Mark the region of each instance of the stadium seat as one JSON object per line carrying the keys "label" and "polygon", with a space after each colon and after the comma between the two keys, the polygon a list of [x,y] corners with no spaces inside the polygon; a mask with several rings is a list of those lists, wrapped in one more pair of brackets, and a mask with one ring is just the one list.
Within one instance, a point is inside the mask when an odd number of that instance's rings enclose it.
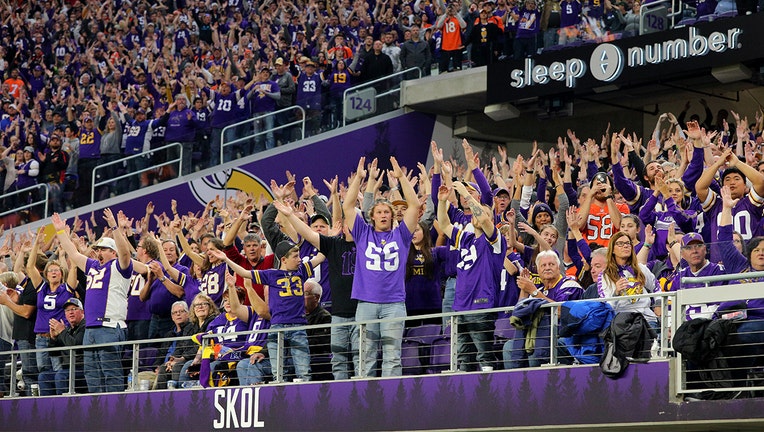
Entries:
{"label": "stadium seat", "polygon": [[408,328],[405,333],[402,343],[402,351],[401,355],[403,367],[403,373],[407,375],[422,374],[422,367],[429,365],[430,351],[430,346],[435,339],[441,336],[441,326],[436,324],[428,324],[420,326]]}
{"label": "stadium seat", "polygon": [[433,374],[449,369],[451,356],[451,339],[447,336],[441,336],[433,341],[431,348],[430,363],[427,368],[427,372]]}

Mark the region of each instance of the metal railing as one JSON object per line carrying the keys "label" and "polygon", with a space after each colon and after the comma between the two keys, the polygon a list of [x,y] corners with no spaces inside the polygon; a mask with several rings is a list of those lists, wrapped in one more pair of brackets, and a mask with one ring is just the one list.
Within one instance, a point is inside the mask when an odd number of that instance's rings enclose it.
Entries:
{"label": "metal railing", "polygon": [[[289,128],[293,126],[300,125],[300,139],[305,139],[305,110],[301,107],[297,105],[293,105],[276,111],[247,119],[225,127],[221,131],[221,145],[219,159],[220,164],[225,163],[224,157],[226,148],[243,142],[252,140],[262,135],[284,129]],[[242,126],[250,124],[254,127],[259,121],[271,116],[275,116],[279,114],[290,112],[298,110],[301,114],[299,119],[281,125],[277,125],[269,129],[256,132],[252,134],[237,138],[231,141],[225,141],[226,131]]]}
{"label": "metal railing", "polygon": [[[349,94],[357,93],[362,90],[390,80],[390,88],[381,93],[376,94],[375,98],[377,102],[386,97],[400,94],[400,82],[404,79],[404,75],[415,75],[415,78],[407,78],[410,79],[418,79],[422,77],[422,72],[420,68],[414,67],[383,77],[346,89],[343,94],[343,121],[342,126],[346,126],[348,122],[347,113],[347,102]],[[359,120],[362,118],[385,113],[378,110],[353,120]],[[385,112],[391,111],[394,107],[394,104],[390,104],[391,109]],[[380,107],[380,103],[376,103],[376,107]]]}
{"label": "metal railing", "polygon": [[[117,160],[99,165],[94,168],[92,173],[91,190],[91,204],[95,203],[95,195],[96,187],[104,186],[128,178],[147,172],[155,170],[159,168],[177,163],[178,169],[175,177],[178,177],[182,171],[183,149],[181,143],[175,142],[144,152],[124,157]],[[129,172],[122,175],[97,182],[96,172],[110,166],[125,164],[129,161],[140,158],[147,158],[156,153],[171,148],[178,148],[178,156],[165,161],[159,164],[155,164],[143,169],[133,172]]]}
{"label": "metal railing", "polygon": [[[764,367],[764,327],[760,319],[749,318],[735,321],[737,329],[727,335],[727,341],[721,348],[717,358],[720,362],[707,366],[700,364],[689,364],[680,352],[676,352],[678,369],[673,375],[674,386],[678,395],[688,395],[704,393],[727,393],[728,395],[740,392],[764,392],[764,381],[754,382],[746,378]],[[705,277],[685,277],[681,279],[682,284],[705,284],[705,287],[678,290],[672,304],[673,310],[673,322],[671,329],[673,335],[685,319],[693,317],[688,309],[703,307],[697,317],[707,318],[714,313],[721,302],[736,302],[745,303],[749,300],[763,298],[762,289],[762,282],[745,283],[731,285],[718,283],[725,282],[764,278],[764,271],[735,274],[728,274]],[[702,376],[690,378],[690,374],[697,375],[703,373],[716,374],[712,378]],[[754,309],[747,306],[746,316],[751,312],[758,312]],[[735,341],[744,339],[751,339],[741,343]],[[745,331],[738,330],[745,327]]]}
{"label": "metal railing", "polygon": [[[512,311],[512,306],[484,310],[411,316],[403,318],[380,319],[312,326],[300,326],[233,333],[226,333],[226,337],[267,333],[277,333],[279,355],[278,362],[271,362],[273,377],[269,382],[282,383],[289,381],[289,355],[285,345],[284,332],[303,330],[308,332],[312,350],[311,367],[324,366],[325,370],[331,371],[330,358],[326,345],[315,345],[309,332],[340,327],[356,327],[359,345],[339,354],[345,354],[354,378],[360,379],[376,377],[382,368],[374,365],[370,376],[364,366],[364,359],[378,359],[383,350],[379,348],[385,341],[379,339],[376,344],[367,344],[367,338],[379,336],[370,332],[369,326],[404,321],[437,322],[434,337],[408,350],[401,350],[401,368],[404,375],[432,373],[455,373],[464,369],[457,351],[458,337],[464,333],[459,317],[475,314],[508,313]],[[674,292],[651,293],[634,296],[585,300],[601,302],[651,297],[661,308],[659,349],[652,353],[652,359],[665,359],[676,354],[678,367],[670,367],[670,375],[666,379],[673,383],[674,394],[681,396],[698,392],[692,385],[705,384],[688,378],[688,373],[697,370],[688,368],[681,354],[671,348],[671,339],[680,325],[685,322],[687,308],[699,304],[716,304],[720,302],[764,298],[761,282],[734,285],[732,290],[728,285],[685,289]],[[557,352],[557,346],[565,346],[558,338],[559,310],[560,302],[551,302],[541,307],[548,310],[549,340],[549,355],[540,363],[543,368],[573,363],[573,358],[565,354],[563,359]],[[509,359],[505,355],[515,346],[510,344],[515,336],[500,336],[492,322],[488,327],[492,344],[491,354],[497,358],[493,364],[500,370]],[[133,349],[129,367],[134,380],[133,389],[138,388],[136,381],[140,371],[141,347],[151,344],[156,345],[174,340],[188,340],[186,337],[123,342],[121,346]],[[707,278],[683,278],[681,283],[717,283],[725,281],[764,277],[764,271],[740,274],[715,276]],[[16,396],[16,354],[75,350],[81,347],[72,347],[14,351],[10,367],[11,396]],[[755,382],[704,389],[713,392],[755,391],[764,392],[764,378]],[[756,364],[764,368],[764,323],[759,334],[746,333],[750,337],[754,336],[762,342],[755,345],[749,344],[742,347],[755,346],[757,350]],[[406,330],[400,343],[418,339],[410,337],[410,330],[421,324],[403,325]],[[75,392],[75,373],[69,373],[68,393]],[[481,367],[472,363],[469,370],[484,372],[494,371],[494,367]],[[74,371],[75,355],[70,355],[69,368]],[[204,340],[217,339],[219,334],[204,335]],[[113,346],[112,344],[87,346],[91,348]],[[127,370],[120,371],[121,376],[127,377]],[[436,356],[436,348],[442,350],[440,356]],[[333,379],[330,374],[319,379]],[[758,322],[751,319],[743,322],[752,323]],[[369,352],[369,347],[377,352]],[[353,361],[357,354],[358,362]],[[734,361],[735,357],[726,357]]]}
{"label": "metal railing", "polygon": [[43,216],[48,216],[49,194],[49,187],[47,183],[40,183],[29,187],[0,195],[0,199],[5,200],[18,195],[29,194],[30,192],[42,190],[43,192],[40,198],[14,208],[1,212],[0,217],[2,217],[17,213],[20,211],[42,205],[44,206],[44,211]]}

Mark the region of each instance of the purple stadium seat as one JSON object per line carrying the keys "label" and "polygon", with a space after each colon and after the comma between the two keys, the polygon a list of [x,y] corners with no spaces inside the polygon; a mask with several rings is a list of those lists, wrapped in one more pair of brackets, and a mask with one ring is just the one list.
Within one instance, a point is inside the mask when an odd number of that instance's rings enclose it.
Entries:
{"label": "purple stadium seat", "polygon": [[514,335],[514,327],[510,324],[510,320],[507,316],[507,318],[501,318],[496,320],[494,335],[496,339],[500,339],[504,340],[511,339]]}
{"label": "purple stadium seat", "polygon": [[428,324],[407,329],[402,344],[402,351],[401,355],[404,374],[409,375],[421,374],[423,372],[422,367],[429,365],[430,350],[430,346],[435,339],[441,336],[441,326],[436,324]]}
{"label": "purple stadium seat", "polygon": [[696,18],[692,17],[687,17],[678,22],[675,26],[676,27],[681,27],[693,25],[697,21]]}
{"label": "purple stadium seat", "polygon": [[432,374],[442,372],[440,371],[448,370],[450,366],[451,339],[447,336],[443,336],[434,340],[431,348],[430,363],[427,369],[427,372]]}
{"label": "purple stadium seat", "polygon": [[404,336],[404,340],[409,340],[416,341],[422,344],[431,344],[435,338],[441,335],[441,326],[436,324],[430,324],[409,328],[408,328]]}

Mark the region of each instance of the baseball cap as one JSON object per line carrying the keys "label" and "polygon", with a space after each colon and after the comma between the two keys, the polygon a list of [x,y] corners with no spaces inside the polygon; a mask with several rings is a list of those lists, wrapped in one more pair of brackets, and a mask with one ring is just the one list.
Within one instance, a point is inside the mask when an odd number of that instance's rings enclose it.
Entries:
{"label": "baseball cap", "polygon": [[78,299],[74,297],[70,297],[64,304],[63,306],[64,310],[68,305],[73,305],[78,308],[80,309],[84,309],[82,302]]}
{"label": "baseball cap", "polygon": [[682,247],[686,246],[692,242],[698,242],[705,243],[701,235],[698,233],[693,232],[685,235],[682,237],[681,244]]}
{"label": "baseball cap", "polygon": [[495,197],[499,195],[501,193],[507,193],[509,196],[509,192],[507,189],[499,187],[498,187],[493,190],[493,196]]}
{"label": "baseball cap", "polygon": [[284,63],[284,62],[283,58],[280,57],[276,59],[274,63],[276,65],[283,65]]}
{"label": "baseball cap", "polygon": [[404,200],[395,200],[390,203],[394,206],[400,206],[398,205],[408,206],[408,202]]}
{"label": "baseball cap", "polygon": [[97,248],[106,248],[111,249],[116,251],[116,245],[115,241],[111,238],[107,237],[103,237],[92,247]]}
{"label": "baseball cap", "polygon": [[478,195],[481,195],[481,191],[476,183],[472,182],[464,182],[465,186],[469,191],[473,191],[478,193]]}
{"label": "baseball cap", "polygon": [[34,153],[34,148],[31,146],[27,146],[25,147],[24,148],[24,152],[27,152]]}
{"label": "baseball cap", "polygon": [[274,252],[278,259],[284,258],[288,254],[290,250],[297,247],[297,245],[290,241],[284,240],[279,243],[276,248]]}
{"label": "baseball cap", "polygon": [[312,225],[315,221],[319,220],[319,219],[324,221],[328,224],[330,224],[330,222],[326,216],[322,214],[318,213],[317,213],[310,218],[310,225]]}

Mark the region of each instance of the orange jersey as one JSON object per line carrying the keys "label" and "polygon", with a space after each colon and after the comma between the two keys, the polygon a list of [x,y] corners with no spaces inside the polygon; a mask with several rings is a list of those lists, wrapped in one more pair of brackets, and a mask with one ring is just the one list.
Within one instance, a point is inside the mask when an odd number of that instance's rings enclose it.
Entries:
{"label": "orange jersey", "polygon": [[449,17],[444,21],[442,29],[442,38],[441,49],[444,51],[454,51],[462,48],[461,30],[459,22],[455,17]]}
{"label": "orange jersey", "polygon": [[20,95],[20,91],[24,86],[24,82],[20,79],[9,78],[3,83],[9,85],[9,94],[17,99]]}
{"label": "orange jersey", "polygon": [[[619,227],[613,227],[607,205],[601,207],[593,202],[590,206],[590,211],[584,226],[582,228],[582,232],[585,240],[589,243],[593,242],[607,248],[610,239],[614,233],[618,232]],[[616,206],[622,214],[629,214],[628,206],[624,203],[617,203]]]}

